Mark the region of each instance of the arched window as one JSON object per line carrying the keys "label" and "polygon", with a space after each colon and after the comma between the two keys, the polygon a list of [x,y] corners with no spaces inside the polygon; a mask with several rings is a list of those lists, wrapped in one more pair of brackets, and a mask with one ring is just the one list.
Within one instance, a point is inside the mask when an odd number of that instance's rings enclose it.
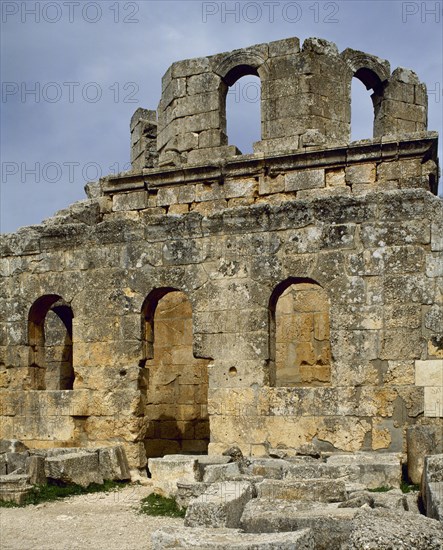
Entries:
{"label": "arched window", "polygon": [[331,375],[331,359],[329,325],[329,302],[325,290],[315,282],[309,279],[290,278],[277,286],[271,297],[270,304],[270,347],[271,381],[278,386],[317,386],[329,384]]}
{"label": "arched window", "polygon": [[[351,82],[351,140],[371,139],[377,135],[378,118],[382,97],[382,85],[380,79],[372,70],[365,68],[361,68],[355,72],[354,77]],[[372,91],[369,96],[367,89]]]}
{"label": "arched window", "polygon": [[145,442],[147,457],[153,457],[182,452],[199,453],[207,452],[209,440],[209,421],[207,411],[208,379],[207,360],[195,358],[193,351],[192,306],[184,293],[172,288],[163,288],[152,291],[146,299],[142,310],[143,336],[145,344],[145,356],[142,363],[145,368],[145,385],[147,404],[145,413],[148,421],[147,436]]}
{"label": "arched window", "polygon": [[226,119],[226,130],[229,145],[234,145],[244,154],[248,154],[253,152],[253,143],[261,139],[261,82],[256,68],[248,65],[239,65],[229,71],[224,80],[226,87],[225,113]]}
{"label": "arched window", "polygon": [[74,382],[72,331],[72,325],[73,313],[71,307],[57,295],[46,295],[35,301],[29,311],[28,324],[30,355],[29,362],[30,366],[31,386],[34,389],[61,390],[72,390]]}

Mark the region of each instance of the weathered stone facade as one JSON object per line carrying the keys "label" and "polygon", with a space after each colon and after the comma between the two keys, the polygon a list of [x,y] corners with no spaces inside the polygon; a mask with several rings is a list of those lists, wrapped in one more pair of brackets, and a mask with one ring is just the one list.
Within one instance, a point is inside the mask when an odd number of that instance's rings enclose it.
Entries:
{"label": "weathered stone facade", "polygon": [[[88,199],[75,204],[41,224],[1,237],[1,313],[0,336],[1,438],[17,438],[34,447],[124,445],[131,467],[145,467],[147,457],[171,453],[218,453],[235,443],[247,455],[264,456],[278,448],[288,454],[299,452],[375,450],[406,453],[406,430],[413,425],[428,425],[441,448],[443,405],[443,202],[435,196],[438,182],[437,134],[427,131],[427,90],[412,71],[400,68],[391,72],[388,62],[352,49],[339,53],[334,43],[308,38],[301,48],[296,38],[174,64],[165,73],[157,123],[154,111],[138,109],[131,120],[132,170],[87,186]],[[225,107],[226,89],[245,74],[257,74],[261,80],[262,139],[254,147],[254,154],[243,155],[227,142]],[[374,138],[350,143],[350,85],[354,76],[373,90]]]}

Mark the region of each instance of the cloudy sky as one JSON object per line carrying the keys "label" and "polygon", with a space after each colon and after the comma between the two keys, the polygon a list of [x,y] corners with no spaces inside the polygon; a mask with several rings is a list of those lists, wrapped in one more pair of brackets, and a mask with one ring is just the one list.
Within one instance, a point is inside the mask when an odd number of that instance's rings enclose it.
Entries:
{"label": "cloudy sky", "polygon": [[[312,36],[325,38],[336,43],[340,51],[348,47],[374,54],[390,61],[392,70],[399,66],[413,69],[427,85],[429,96],[429,129],[442,132],[442,59],[443,51],[442,2],[366,1],[349,0],[321,2],[311,1],[214,2],[186,1],[37,1],[19,2],[2,0],[1,57],[2,100],[1,109],[1,207],[0,228],[2,232],[15,231],[18,227],[37,223],[73,202],[84,198],[84,184],[101,176],[127,169],[129,160],[129,119],[137,107],[156,109],[161,93],[161,77],[171,63],[177,60],[203,56],[293,36],[303,39]],[[258,138],[256,86],[251,77],[228,96],[229,138],[246,153]],[[356,81],[353,91],[353,139],[371,137],[369,98],[362,84]]]}

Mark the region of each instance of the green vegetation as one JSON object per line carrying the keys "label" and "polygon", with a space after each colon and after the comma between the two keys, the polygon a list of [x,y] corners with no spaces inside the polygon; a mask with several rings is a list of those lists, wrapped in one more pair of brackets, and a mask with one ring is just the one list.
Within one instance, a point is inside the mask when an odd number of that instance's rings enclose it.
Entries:
{"label": "green vegetation", "polygon": [[404,481],[402,481],[400,487],[403,493],[408,493],[412,491],[419,491],[419,485],[411,484],[408,483]]}
{"label": "green vegetation", "polygon": [[379,487],[371,489],[369,487],[368,491],[371,492],[378,493],[387,492],[393,489],[393,487],[384,486],[380,486],[382,487]]}
{"label": "green vegetation", "polygon": [[119,482],[107,480],[102,484],[97,484],[93,483],[86,488],[74,484],[52,483],[44,485],[38,485],[34,486],[31,492],[27,497],[25,502],[21,505],[11,502],[0,501],[0,507],[6,508],[27,506],[31,504],[35,505],[43,502],[47,502],[69,497],[69,496],[111,491],[120,489],[127,485],[127,482]]}
{"label": "green vegetation", "polygon": [[185,508],[180,508],[174,498],[167,498],[157,494],[153,493],[141,500],[140,514],[142,513],[153,516],[178,517],[184,517],[186,512]]}

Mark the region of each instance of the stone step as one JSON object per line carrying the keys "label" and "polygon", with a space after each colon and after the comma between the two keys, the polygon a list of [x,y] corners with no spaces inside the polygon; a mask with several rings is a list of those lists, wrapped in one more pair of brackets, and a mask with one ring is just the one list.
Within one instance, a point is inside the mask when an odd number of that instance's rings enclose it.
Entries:
{"label": "stone step", "polygon": [[308,529],[292,532],[265,534],[258,534],[244,533],[236,529],[228,529],[222,528],[214,530],[210,530],[203,528],[177,528],[172,531],[164,529],[159,530],[153,533],[151,538],[153,550],[160,550],[181,548],[192,550],[305,550],[315,550],[313,533]]}

